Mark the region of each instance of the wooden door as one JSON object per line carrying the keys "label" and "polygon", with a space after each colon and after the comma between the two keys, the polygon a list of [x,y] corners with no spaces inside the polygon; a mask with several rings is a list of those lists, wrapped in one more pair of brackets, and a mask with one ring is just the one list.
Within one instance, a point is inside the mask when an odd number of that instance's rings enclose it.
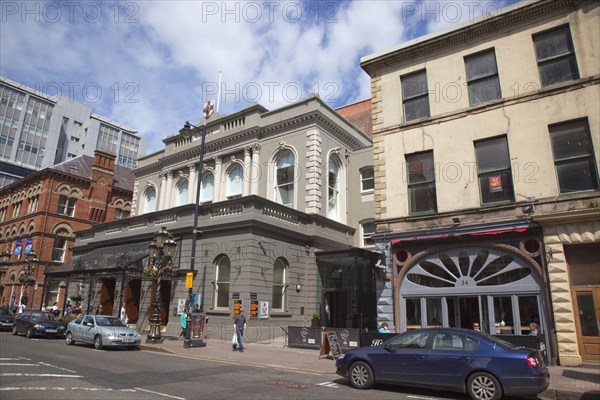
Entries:
{"label": "wooden door", "polygon": [[580,354],[583,360],[587,362],[600,362],[600,287],[590,287],[586,288],[573,288],[573,299],[575,307],[575,316],[577,331]]}

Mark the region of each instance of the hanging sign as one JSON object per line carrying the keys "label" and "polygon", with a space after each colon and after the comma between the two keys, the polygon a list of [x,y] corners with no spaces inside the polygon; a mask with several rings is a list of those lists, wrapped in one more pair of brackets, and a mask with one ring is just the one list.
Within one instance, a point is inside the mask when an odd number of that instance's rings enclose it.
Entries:
{"label": "hanging sign", "polygon": [[186,273],[186,288],[189,289],[193,288],[193,272],[190,272]]}

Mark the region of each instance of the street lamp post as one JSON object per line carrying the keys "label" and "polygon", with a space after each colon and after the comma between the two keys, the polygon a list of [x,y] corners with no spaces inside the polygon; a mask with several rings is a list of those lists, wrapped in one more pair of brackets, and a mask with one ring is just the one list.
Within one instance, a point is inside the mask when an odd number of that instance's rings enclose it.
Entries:
{"label": "street lamp post", "polygon": [[161,279],[172,276],[173,272],[172,258],[176,245],[176,241],[172,240],[172,236],[163,226],[160,231],[156,233],[154,240],[149,246],[149,260],[148,267],[146,274],[152,278],[154,282],[153,284],[156,290],[153,302],[153,308],[152,315],[150,319],[150,327],[146,342],[154,343],[158,343],[162,341],[162,337],[160,329],[161,323],[160,313],[161,303],[161,294],[160,289]]}
{"label": "street lamp post", "polygon": [[[23,286],[22,295],[20,301],[24,306],[27,306],[28,300],[28,288],[30,283],[35,283],[36,279],[31,277],[32,266],[37,265],[39,262],[37,255],[34,251],[30,251],[27,255],[25,260],[27,264],[26,270],[23,270],[21,275],[20,280]],[[35,299],[35,291],[34,293],[34,301]],[[32,302],[32,308],[34,305]]]}
{"label": "street lamp post", "polygon": [[[198,224],[198,220],[200,197],[201,182],[203,170],[203,161],[205,149],[206,126],[204,124],[199,127],[193,125],[188,121],[186,121],[180,133],[190,132],[192,127],[195,128],[200,128],[201,136],[201,142],[199,159],[198,164],[197,183],[193,225],[192,238],[192,244],[190,262],[190,272],[194,273],[195,268],[196,246],[198,232],[197,228]],[[187,307],[191,310],[192,306],[192,302],[193,288],[189,288],[188,291]],[[205,115],[207,119],[211,115],[206,115],[207,111],[205,109]],[[203,311],[203,303],[201,300],[201,311]],[[189,320],[187,325],[189,326]]]}

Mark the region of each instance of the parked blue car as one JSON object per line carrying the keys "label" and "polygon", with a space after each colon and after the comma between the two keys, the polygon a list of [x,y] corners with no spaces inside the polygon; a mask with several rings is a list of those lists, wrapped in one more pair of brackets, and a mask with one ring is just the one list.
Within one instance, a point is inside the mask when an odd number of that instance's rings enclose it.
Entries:
{"label": "parked blue car", "polygon": [[485,333],[453,328],[433,328],[407,331],[392,338],[378,346],[357,348],[346,351],[336,359],[337,374],[347,378],[355,388],[368,389],[376,383],[394,384],[467,393],[474,400],[498,400],[504,395],[526,396],[539,394],[549,386],[549,372],[538,350],[522,348]]}
{"label": "parked blue car", "polygon": [[36,311],[26,310],[15,318],[12,330],[13,335],[24,334],[29,338],[36,337],[60,337],[64,335],[64,327],[61,321],[58,320],[50,313],[42,311]]}

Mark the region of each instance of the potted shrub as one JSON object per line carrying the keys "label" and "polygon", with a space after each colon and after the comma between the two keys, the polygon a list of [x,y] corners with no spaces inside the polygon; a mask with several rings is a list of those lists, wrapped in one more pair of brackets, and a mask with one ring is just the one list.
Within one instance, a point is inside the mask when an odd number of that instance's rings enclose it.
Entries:
{"label": "potted shrub", "polygon": [[319,327],[320,325],[320,314],[319,312],[315,312],[312,314],[311,327]]}

